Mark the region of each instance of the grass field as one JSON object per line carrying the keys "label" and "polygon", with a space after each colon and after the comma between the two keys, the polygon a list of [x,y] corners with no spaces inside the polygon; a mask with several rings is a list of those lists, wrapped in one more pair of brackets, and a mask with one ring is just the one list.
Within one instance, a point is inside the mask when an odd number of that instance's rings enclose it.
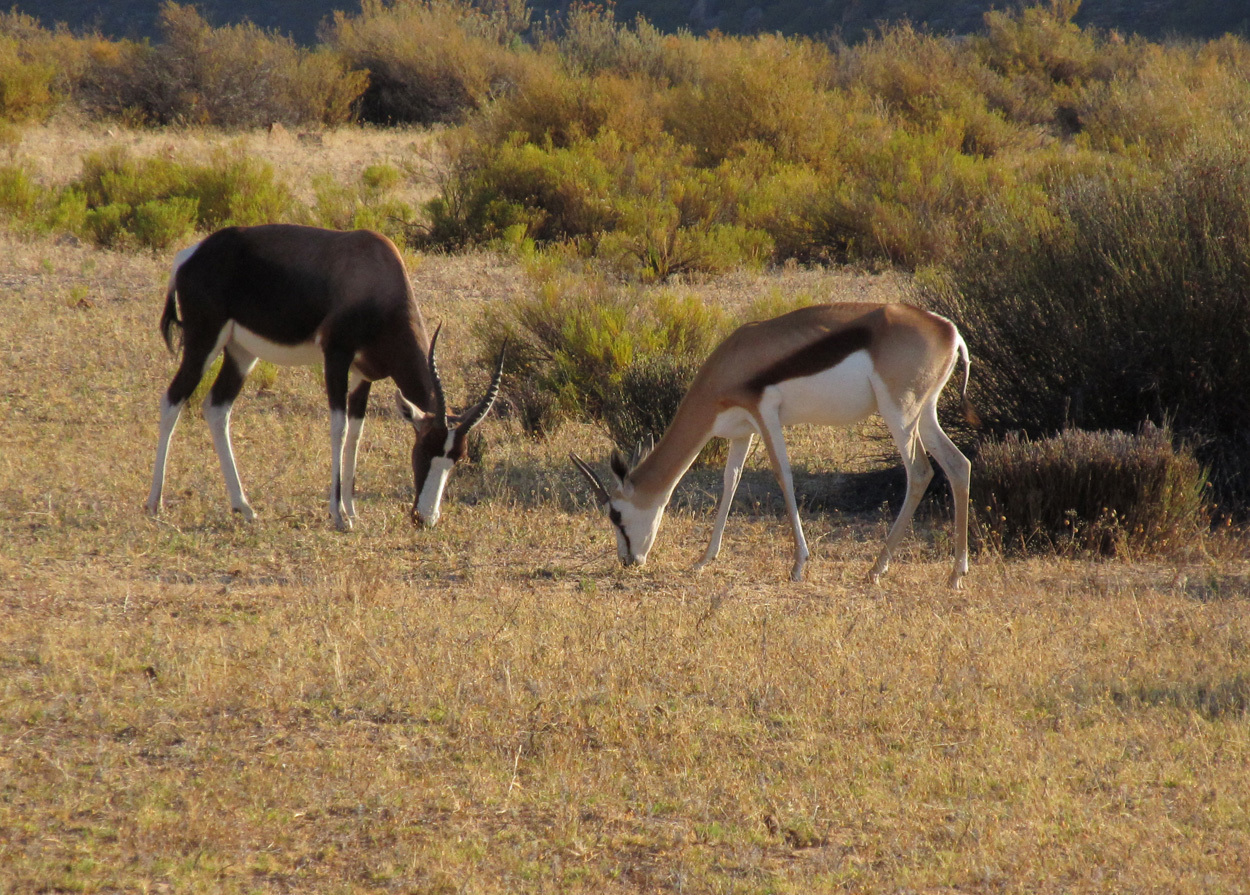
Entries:
{"label": "grass field", "polygon": [[[569,448],[600,459],[609,447],[601,432],[575,426],[535,443],[503,417],[487,420],[482,463],[456,472],[437,529],[411,527],[410,438],[391,409],[389,387],[376,388],[362,449],[356,531],[336,534],[326,513],[328,418],[316,373],[296,368],[244,391],[233,420],[240,471],[260,519],[250,525],[231,516],[205,424],[187,413],[174,440],[162,519],[143,515],[155,447],[158,397],[175,368],[157,333],[168,259],[0,235],[0,778],[0,892],[586,892],[808,893],[837,891],[1250,892],[1250,571],[1244,539],[1220,537],[1180,558],[1099,562],[975,554],[964,592],[946,590],[951,544],[941,511],[924,518],[878,589],[863,581],[890,519],[887,514],[807,513],[813,555],[803,584],[788,582],[791,542],[768,471],[756,455],[718,562],[698,577],[688,570],[706,545],[718,471],[691,475],[645,569],[619,569],[612,539],[566,459]],[[489,373],[470,367],[469,318],[485,304],[525,293],[524,275],[505,257],[480,254],[416,259],[413,275],[430,319],[445,321],[443,366],[453,402],[481,391]],[[793,449],[801,492],[821,507],[835,500],[840,471],[879,466],[883,449],[872,428],[848,437],[799,431]],[[771,288],[896,298],[891,277],[788,271],[689,287],[729,304]],[[316,168],[318,146],[296,142],[290,156],[279,164]]]}

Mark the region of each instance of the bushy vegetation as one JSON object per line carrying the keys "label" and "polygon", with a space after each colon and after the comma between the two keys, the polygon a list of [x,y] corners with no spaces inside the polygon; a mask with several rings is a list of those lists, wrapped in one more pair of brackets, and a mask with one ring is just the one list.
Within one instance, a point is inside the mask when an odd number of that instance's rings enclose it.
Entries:
{"label": "bushy vegetation", "polygon": [[1172,431],[1148,424],[1136,433],[1071,429],[1038,441],[1015,435],[982,443],[974,472],[972,500],[985,539],[1003,549],[1051,549],[1102,554],[1164,552],[1190,545],[1209,524],[1205,472],[1188,447],[1175,448]]}
{"label": "bushy vegetation", "polygon": [[991,216],[995,233],[961,258],[948,285],[931,290],[931,303],[961,322],[976,361],[972,393],[989,432],[1020,431],[1036,438],[1069,426],[1134,430],[1143,420],[1170,421],[1192,443],[1199,458],[1210,466],[1221,497],[1242,504],[1250,494],[1250,400],[1245,389],[1250,363],[1245,346],[1250,327],[1250,159],[1243,142],[1233,138],[1214,146],[1195,146],[1151,176],[1132,175],[1119,166],[1071,174],[1055,183],[1040,223],[1024,223],[999,215]]}
{"label": "bushy vegetation", "polygon": [[447,141],[453,173],[429,211],[432,242],[448,246],[495,240],[517,226],[539,242],[569,241],[645,279],[720,270],[727,264],[771,260],[883,262],[912,268],[951,263],[986,235],[990,210],[1027,222],[1046,216],[1055,169],[1121,165],[1136,176],[1156,174],[1195,137],[1236,131],[1250,103],[1246,44],[1234,37],[1204,45],[1154,45],[1073,25],[1077,4],[1056,2],[1011,13],[993,13],[973,41],[958,42],[898,25],[855,47],[834,47],[800,38],[660,35],[643,21],[623,25],[600,7],[578,7],[563,32],[541,41],[511,90]]}
{"label": "bushy vegetation", "polygon": [[90,77],[115,89],[90,91],[100,111],[158,124],[210,124],[229,127],[256,127],[272,123],[338,125],[352,119],[354,104],[367,86],[365,71],[349,69],[338,55],[326,49],[309,50],[298,47],[289,38],[246,24],[212,28],[193,7],[166,1],[160,12],[161,42],[151,45],[133,46],[109,59],[95,64]]}
{"label": "bushy vegetation", "polygon": [[353,17],[337,11],[328,33],[328,42],[353,69],[371,73],[359,110],[364,120],[387,124],[406,122],[427,123],[454,120],[486,103],[489,98],[509,86],[522,59],[513,49],[520,32],[528,26],[529,13],[523,1],[509,0],[473,4],[459,0],[362,0],[360,14]]}
{"label": "bushy vegetation", "polygon": [[188,237],[194,231],[206,232],[231,224],[255,224],[301,216],[288,187],[279,180],[271,166],[239,151],[221,150],[204,164],[160,156],[135,159],[126,149],[117,146],[84,157],[81,175],[62,187],[46,187],[37,183],[20,163],[0,167],[0,212],[19,227],[38,232],[64,230],[82,235],[101,247],[164,250]]}
{"label": "bushy vegetation", "polygon": [[616,443],[628,447],[649,436],[658,437],[666,427],[700,363],[734,322],[724,310],[670,291],[621,286],[603,276],[579,272],[547,260],[534,260],[531,273],[538,284],[532,299],[504,306],[492,306],[475,327],[484,357],[495,357],[506,338],[508,342],[506,397],[524,428],[535,435],[549,434],[570,418],[588,418],[602,423]]}

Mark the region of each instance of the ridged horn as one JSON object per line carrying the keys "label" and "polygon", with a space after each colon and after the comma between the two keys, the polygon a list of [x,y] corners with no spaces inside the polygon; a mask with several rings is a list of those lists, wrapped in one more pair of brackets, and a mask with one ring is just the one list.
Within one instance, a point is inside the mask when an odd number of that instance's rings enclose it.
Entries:
{"label": "ridged horn", "polygon": [[428,364],[433,384],[435,404],[435,414],[443,426],[447,428],[447,404],[441,378],[438,371],[435,357],[436,345],[441,329],[441,322],[431,340],[428,359]]}
{"label": "ridged horn", "polygon": [[569,456],[574,465],[587,479],[590,483],[598,504],[602,505],[607,503],[611,499],[608,491],[598,476],[590,466],[574,453],[570,452]]}
{"label": "ridged horn", "polygon": [[489,412],[500,390],[505,360],[507,344],[506,339],[502,347],[491,382],[484,398],[461,418],[456,430],[467,432],[479,423]]}

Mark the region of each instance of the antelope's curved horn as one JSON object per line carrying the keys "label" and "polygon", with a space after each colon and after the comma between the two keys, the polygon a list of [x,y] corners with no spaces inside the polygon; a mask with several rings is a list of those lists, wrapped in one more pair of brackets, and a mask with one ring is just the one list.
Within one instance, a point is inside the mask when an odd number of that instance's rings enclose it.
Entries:
{"label": "antelope's curved horn", "polygon": [[610,501],[610,494],[598,476],[591,467],[574,453],[570,452],[569,456],[572,462],[590,483],[598,504],[603,505]]}
{"label": "antelope's curved horn", "polygon": [[439,374],[435,358],[436,345],[441,329],[441,322],[431,339],[428,360],[428,364],[433,383],[435,404],[435,414],[445,428],[447,425],[447,404],[441,378]]}
{"label": "antelope's curved horn", "polygon": [[489,412],[500,390],[505,360],[507,344],[506,339],[502,347],[490,385],[484,398],[462,417],[456,430],[467,432],[479,423]]}

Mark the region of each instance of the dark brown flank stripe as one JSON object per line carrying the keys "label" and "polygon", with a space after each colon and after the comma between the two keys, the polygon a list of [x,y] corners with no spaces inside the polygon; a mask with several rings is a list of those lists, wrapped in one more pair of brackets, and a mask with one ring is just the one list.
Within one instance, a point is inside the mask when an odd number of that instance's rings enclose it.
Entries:
{"label": "dark brown flank stripe", "polygon": [[769,386],[789,380],[814,375],[836,366],[854,352],[868,348],[872,340],[872,331],[864,327],[854,327],[832,333],[806,346],[800,350],[782,359],[759,373],[747,382],[748,389],[759,393]]}

